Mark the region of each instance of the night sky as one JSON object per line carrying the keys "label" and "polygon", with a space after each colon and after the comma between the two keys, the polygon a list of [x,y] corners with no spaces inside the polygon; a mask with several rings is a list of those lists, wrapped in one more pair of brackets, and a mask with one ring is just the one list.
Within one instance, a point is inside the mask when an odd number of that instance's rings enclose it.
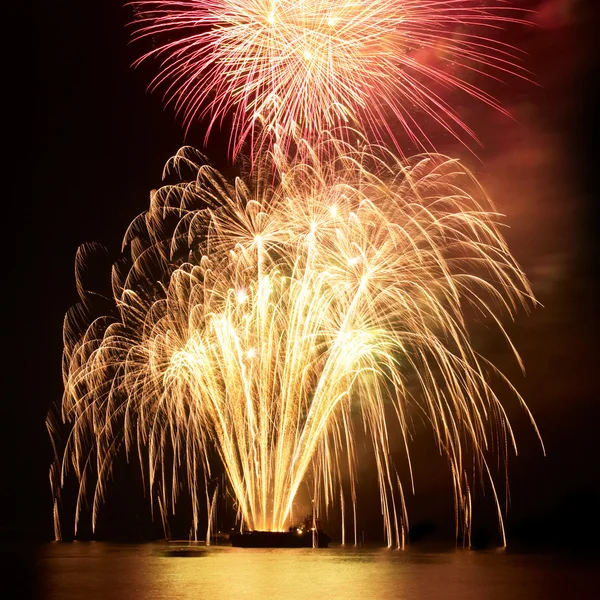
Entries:
{"label": "night sky", "polygon": [[[34,19],[14,24],[23,31],[15,55],[25,43],[34,53],[34,62],[16,68],[12,94],[16,107],[4,117],[15,146],[7,149],[15,165],[5,167],[5,236],[3,294],[9,303],[2,313],[9,332],[3,335],[5,364],[2,406],[2,503],[0,535],[46,539],[52,536],[51,501],[47,476],[52,454],[44,423],[47,409],[61,397],[62,318],[76,300],[73,266],[77,247],[88,240],[102,243],[116,256],[124,232],[131,219],[146,209],[150,190],[159,185],[163,164],[184,142],[202,148],[204,140],[203,124],[196,124],[187,135],[172,110],[163,108],[161,95],[145,91],[156,66],[150,62],[135,70],[129,67],[139,53],[128,41],[129,9],[112,0],[35,2]],[[511,506],[507,526],[516,538],[538,537],[550,543],[549,531],[563,540],[598,533],[598,426],[600,422],[597,341],[598,335],[596,258],[598,230],[598,71],[591,52],[600,27],[596,1],[549,0],[522,4],[542,7],[535,28],[510,29],[508,41],[527,51],[526,63],[538,85],[507,79],[507,84],[491,89],[514,116],[514,121],[469,99],[461,99],[458,110],[481,137],[482,147],[472,146],[478,159],[446,136],[438,136],[438,151],[460,157],[478,174],[511,228],[505,232],[512,250],[525,269],[542,304],[529,317],[523,314],[508,328],[525,362],[528,377],[522,378],[502,347],[493,341],[483,340],[487,352],[510,376],[535,415],[549,454],[544,459],[523,410],[508,406],[520,447],[519,458],[510,458]],[[413,447],[417,476],[417,496],[407,501],[413,521],[452,519],[452,496],[440,497],[450,491],[446,467],[431,455],[428,433],[423,431]],[[227,132],[214,132],[205,151],[215,166],[227,169]],[[376,498],[364,489],[365,527],[378,510]],[[119,491],[114,492],[105,511],[119,522]],[[144,510],[142,497],[130,511]]]}

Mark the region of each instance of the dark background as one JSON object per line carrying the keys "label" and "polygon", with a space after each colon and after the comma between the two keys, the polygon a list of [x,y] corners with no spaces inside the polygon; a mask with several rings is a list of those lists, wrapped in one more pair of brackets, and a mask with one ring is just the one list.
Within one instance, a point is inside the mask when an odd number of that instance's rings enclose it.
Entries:
{"label": "dark background", "polygon": [[[183,129],[171,110],[163,108],[160,94],[145,92],[156,65],[129,68],[139,52],[128,43],[129,10],[116,1],[76,1],[35,2],[31,18],[13,19],[12,26],[7,95],[16,105],[5,114],[6,147],[12,159],[5,164],[4,257],[4,377],[1,426],[2,452],[0,536],[50,540],[53,531],[48,476],[51,450],[44,422],[48,408],[61,397],[61,331],[64,312],[77,301],[72,264],[79,244],[97,240],[116,253],[129,221],[146,208],[150,189],[159,185],[163,164],[184,142]],[[509,538],[547,544],[587,543],[598,535],[598,444],[597,269],[598,133],[598,68],[593,52],[599,28],[597,1],[549,0],[520,4],[539,8],[533,28],[510,28],[507,41],[527,51],[526,62],[537,85],[506,78],[508,84],[493,90],[514,117],[514,121],[466,98],[456,100],[460,112],[481,137],[482,147],[472,146],[477,158],[443,134],[438,137],[438,151],[462,157],[481,179],[506,219],[508,243],[530,277],[541,306],[529,317],[523,314],[509,329],[528,369],[524,379],[504,352],[490,341],[488,353],[508,373],[535,415],[548,451],[544,459],[524,412],[509,406],[520,449],[519,457],[509,460],[512,506],[507,519]],[[407,500],[412,522],[453,523],[451,494],[446,465],[435,457],[426,431],[412,445],[418,495]],[[133,499],[116,485],[101,519],[106,536],[120,528],[128,532],[146,532],[149,519],[143,497]],[[365,475],[361,524],[375,538],[379,535],[379,508]],[[205,150],[217,167],[227,168],[227,133],[215,132]],[[205,137],[202,123],[191,129],[185,141],[200,148]],[[486,499],[475,504],[486,515]]]}

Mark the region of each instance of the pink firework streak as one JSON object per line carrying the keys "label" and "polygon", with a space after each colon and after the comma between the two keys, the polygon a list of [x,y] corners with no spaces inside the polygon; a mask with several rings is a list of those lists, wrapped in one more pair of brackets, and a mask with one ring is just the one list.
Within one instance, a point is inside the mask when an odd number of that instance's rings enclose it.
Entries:
{"label": "pink firework streak", "polygon": [[142,0],[135,2],[135,38],[151,38],[153,47],[137,61],[153,57],[160,60],[161,70],[150,86],[163,88],[167,101],[172,103],[188,127],[195,119],[208,118],[207,134],[230,113],[233,117],[229,150],[235,156],[247,140],[253,152],[276,143],[286,149],[294,138],[312,140],[327,130],[359,130],[375,143],[391,138],[401,152],[398,132],[404,129],[411,143],[425,149],[434,147],[417,118],[424,114],[455,137],[475,136],[440,93],[455,88],[502,111],[498,101],[466,79],[473,72],[493,78],[506,74],[528,77],[514,48],[492,38],[495,32],[510,23],[523,22],[514,8],[499,0],[492,3],[474,0],[165,0],[161,2]]}

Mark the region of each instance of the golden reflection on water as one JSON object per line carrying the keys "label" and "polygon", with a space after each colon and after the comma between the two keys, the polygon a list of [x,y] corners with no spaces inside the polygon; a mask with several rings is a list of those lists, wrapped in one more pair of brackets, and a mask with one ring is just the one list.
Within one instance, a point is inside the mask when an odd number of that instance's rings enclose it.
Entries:
{"label": "golden reflection on water", "polygon": [[169,544],[117,545],[93,542],[47,545],[40,550],[38,562],[40,597],[50,600],[196,600],[207,598],[290,599],[322,598],[350,600],[408,599],[429,600],[445,599],[478,600],[585,598],[593,583],[593,569],[585,564],[550,556],[492,551],[476,552],[461,549],[444,552],[427,552],[414,549],[403,551],[373,548],[334,547],[326,550],[300,549],[242,549],[227,547],[196,548],[197,554],[185,557],[166,555]]}

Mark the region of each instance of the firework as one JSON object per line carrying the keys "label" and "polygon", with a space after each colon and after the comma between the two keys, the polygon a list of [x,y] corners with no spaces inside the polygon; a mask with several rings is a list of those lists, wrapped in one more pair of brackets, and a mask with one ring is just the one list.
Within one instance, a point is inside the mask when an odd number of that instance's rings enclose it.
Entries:
{"label": "firework", "polygon": [[[79,284],[82,303],[67,314],[64,331],[64,393],[60,414],[71,430],[65,444],[60,444],[56,422],[48,421],[58,455],[52,473],[56,498],[71,467],[80,481],[76,523],[91,480],[93,487],[92,518],[94,525],[117,454],[137,454],[149,493],[164,521],[176,502],[183,482],[190,492],[196,531],[204,499],[215,498],[210,482],[215,456],[222,465],[244,529],[281,530],[289,525],[291,506],[302,482],[310,482],[316,509],[340,499],[356,504],[355,424],[362,422],[375,455],[387,541],[403,545],[407,524],[403,484],[391,460],[389,434],[396,431],[409,459],[410,422],[415,413],[427,420],[452,472],[459,525],[469,534],[473,461],[487,477],[487,447],[514,445],[507,417],[487,378],[494,368],[472,348],[465,319],[466,307],[500,327],[499,315],[532,303],[530,287],[498,231],[499,218],[474,178],[457,162],[440,156],[417,157],[403,163],[383,150],[352,149],[337,141],[323,151],[337,159],[321,164],[318,151],[301,144],[294,160],[275,157],[279,180],[272,183],[272,165],[255,167],[253,184],[227,182],[194,151],[185,147],[167,166],[167,175],[193,173],[189,180],[165,186],[152,194],[150,209],[134,220],[123,239],[126,257],[115,264],[112,275],[114,314],[94,319],[87,317],[93,297]],[[77,259],[78,274],[83,269],[88,249],[83,247]]]}
{"label": "firework", "polygon": [[398,146],[398,124],[417,147],[434,148],[423,125],[422,115],[456,136],[475,136],[441,94],[455,88],[500,109],[496,101],[469,81],[473,73],[494,77],[508,73],[526,76],[515,49],[493,39],[494,31],[512,21],[518,21],[518,13],[502,2],[481,2],[477,0],[308,0],[142,0],[133,3],[137,14],[135,37],[152,39],[153,48],[141,58],[156,57],[162,69],[151,85],[162,89],[188,125],[198,117],[208,116],[209,131],[228,114],[232,114],[231,149],[237,155],[246,139],[254,150],[275,140],[283,144],[297,136],[314,141],[321,132],[348,126],[362,130],[372,141],[393,140]]}

